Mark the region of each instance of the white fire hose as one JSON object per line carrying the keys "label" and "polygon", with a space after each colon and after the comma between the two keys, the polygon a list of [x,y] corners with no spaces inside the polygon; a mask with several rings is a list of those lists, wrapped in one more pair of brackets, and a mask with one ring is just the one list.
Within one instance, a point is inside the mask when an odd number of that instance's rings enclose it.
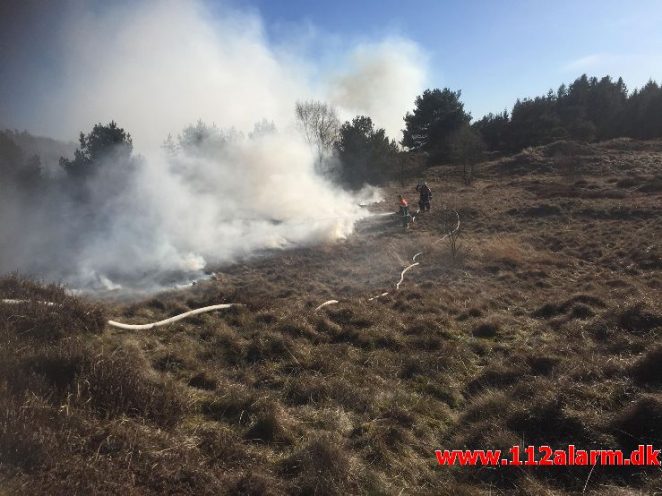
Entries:
{"label": "white fire hose", "polygon": [[[144,324],[125,324],[111,320],[107,321],[107,325],[114,327],[127,330],[145,330],[166,325],[183,319],[191,316],[216,310],[225,309],[236,306],[242,306],[241,304],[231,303],[226,304],[220,304],[208,306],[188,311],[160,321]],[[1,303],[8,304],[17,304],[30,303],[30,300],[4,299],[0,301]],[[61,306],[55,303],[46,301],[37,301],[37,303],[49,306]]]}

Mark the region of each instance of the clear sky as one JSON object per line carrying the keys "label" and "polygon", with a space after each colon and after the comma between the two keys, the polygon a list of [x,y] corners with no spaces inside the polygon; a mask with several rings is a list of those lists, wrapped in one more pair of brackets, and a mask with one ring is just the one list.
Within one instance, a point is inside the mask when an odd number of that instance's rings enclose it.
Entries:
{"label": "clear sky", "polygon": [[[547,1],[537,0],[436,0],[337,0],[324,2],[307,0],[202,0],[209,5],[211,15],[223,16],[229,5],[240,11],[249,11],[260,18],[269,43],[284,50],[291,45],[322,67],[331,67],[356,44],[392,37],[410,40],[418,46],[427,68],[427,86],[460,89],[467,109],[478,119],[486,113],[510,109],[516,98],[536,96],[573,80],[581,74],[622,76],[630,89],[641,86],[649,79],[662,80],[662,1],[568,0]],[[54,41],[65,22],[71,22],[67,9],[82,4],[102,12],[107,5],[132,4],[127,0],[117,0],[107,3],[95,0],[0,0],[0,126],[29,127],[39,118],[39,108],[29,103],[48,96],[49,86],[66,83],[61,72],[58,47]]]}
{"label": "clear sky", "polygon": [[488,112],[511,108],[516,98],[539,95],[582,74],[622,76],[630,88],[641,86],[649,79],[662,80],[662,0],[617,1],[613,0],[419,0],[415,1],[395,0],[339,0],[323,2],[302,0],[277,1],[269,0],[253,0],[249,3],[263,15],[270,37],[287,37],[288,29],[305,22],[321,36],[335,36],[340,44],[362,39],[397,34],[415,41],[429,57],[429,86],[462,89],[464,102],[476,119]]}

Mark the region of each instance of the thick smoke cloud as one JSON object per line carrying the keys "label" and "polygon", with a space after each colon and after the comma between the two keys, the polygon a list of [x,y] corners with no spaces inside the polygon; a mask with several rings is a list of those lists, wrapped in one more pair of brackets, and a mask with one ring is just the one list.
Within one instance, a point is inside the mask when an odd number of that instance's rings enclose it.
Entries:
{"label": "thick smoke cloud", "polygon": [[[139,156],[129,177],[114,163],[103,164],[104,174],[89,181],[88,192],[101,216],[85,216],[69,197],[65,186],[53,189],[35,207],[17,196],[3,198],[0,232],[3,239],[0,271],[21,270],[63,280],[76,287],[104,288],[155,286],[169,273],[197,275],[208,264],[227,262],[261,249],[278,248],[341,238],[351,233],[355,222],[366,213],[356,205],[363,198],[342,191],[315,173],[315,154],[299,135],[294,120],[295,101],[316,98],[332,101],[346,117],[365,112],[396,138],[402,117],[423,86],[424,62],[414,45],[402,39],[363,44],[347,56],[347,66],[334,74],[322,74],[313,62],[269,43],[258,15],[225,7],[213,15],[202,2],[143,2],[92,9],[73,3],[59,40],[65,61],[56,87],[40,110],[40,130],[60,138],[69,138],[99,122],[114,120],[131,133]],[[175,136],[198,119],[217,126],[215,144],[203,143],[202,148],[180,147],[175,153],[165,154],[160,145],[169,134]],[[276,130],[250,134],[256,121],[274,122]]]}
{"label": "thick smoke cloud", "polygon": [[[221,15],[212,16],[203,3],[174,1],[158,2],[145,1],[111,9],[100,15],[81,10],[63,32],[66,57],[65,76],[66,85],[51,97],[52,107],[44,109],[52,129],[66,128],[69,136],[77,134],[80,126],[88,130],[94,122],[116,120],[133,134],[137,145],[142,151],[158,146],[166,136],[199,119],[226,128],[250,129],[256,121],[263,118],[276,122],[291,119],[293,101],[308,92],[304,79],[295,75],[305,73],[305,68],[292,60],[283,60],[270,48],[258,17],[225,8]],[[67,116],[63,124],[61,116]]]}
{"label": "thick smoke cloud", "polygon": [[288,43],[287,48],[275,45],[268,40],[261,20],[256,14],[226,7],[212,14],[203,2],[183,1],[133,2],[126,6],[106,7],[100,12],[80,7],[72,8],[68,23],[61,29],[61,41],[64,57],[60,87],[51,92],[40,117],[42,128],[57,137],[68,139],[97,122],[115,119],[132,132],[140,149],[161,144],[165,136],[198,119],[214,123],[222,128],[234,127],[248,132],[256,121],[264,118],[280,125],[292,121],[294,101],[315,98],[329,101],[337,106],[343,115],[367,114],[393,138],[399,139],[403,116],[424,86],[426,58],[414,43],[402,38],[389,38],[369,43],[361,42],[344,55],[337,56],[339,66],[332,71],[319,68],[301,45],[297,54]]}
{"label": "thick smoke cloud", "polygon": [[425,57],[414,43],[406,40],[394,38],[375,43],[361,44],[351,52],[349,68],[332,79],[329,91],[331,102],[352,115],[368,115],[394,139],[400,140],[405,111],[412,109],[415,96],[419,94],[425,80]]}

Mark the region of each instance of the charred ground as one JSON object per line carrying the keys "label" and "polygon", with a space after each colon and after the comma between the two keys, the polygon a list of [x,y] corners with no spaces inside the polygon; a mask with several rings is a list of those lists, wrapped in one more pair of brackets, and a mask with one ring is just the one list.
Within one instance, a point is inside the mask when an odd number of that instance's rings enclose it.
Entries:
{"label": "charred ground", "polygon": [[[0,305],[1,367],[0,472],[6,494],[571,494],[585,490],[589,494],[640,494],[662,489],[660,469],[596,467],[587,483],[590,468],[437,467],[433,450],[441,448],[508,448],[515,444],[630,449],[638,444],[662,444],[662,305],[662,245],[662,142],[617,140],[596,145],[559,142],[479,165],[480,177],[467,188],[452,167],[429,168],[424,174],[434,192],[433,212],[420,216],[407,234],[387,216],[366,222],[345,242],[286,251],[216,271],[215,279],[186,289],[127,304],[96,303],[66,295],[60,288],[8,277],[0,283],[0,297],[53,301],[59,305]],[[142,323],[218,302],[241,302],[244,307],[202,315],[151,331],[119,331],[104,327],[105,318]],[[453,259],[440,231],[442,206],[459,211],[462,221],[459,254]],[[416,252],[425,251],[399,291],[369,303],[367,298],[391,289]],[[333,297],[341,302],[316,312],[314,307]],[[395,196],[400,187],[386,188],[387,199]]]}

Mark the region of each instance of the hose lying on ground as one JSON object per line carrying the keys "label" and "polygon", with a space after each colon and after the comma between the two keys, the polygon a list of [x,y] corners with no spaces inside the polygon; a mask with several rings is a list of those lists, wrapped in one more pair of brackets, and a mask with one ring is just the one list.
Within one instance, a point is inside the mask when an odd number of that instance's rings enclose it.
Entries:
{"label": "hose lying on ground", "polygon": [[420,263],[416,262],[412,264],[403,269],[401,273],[400,279],[396,285],[395,289],[398,290],[404,279],[404,274],[409,270],[415,266],[420,265],[418,264]]}
{"label": "hose lying on ground", "polygon": [[369,298],[368,297],[368,301],[372,301],[381,297],[386,296],[390,293],[386,292],[384,292],[379,295]]}
{"label": "hose lying on ground", "polygon": [[[231,303],[226,304],[220,304],[208,306],[188,311],[160,321],[144,324],[125,324],[111,320],[107,321],[107,325],[114,327],[127,330],[144,330],[169,324],[191,316],[216,310],[225,309],[235,306],[242,306],[241,304]],[[30,303],[30,300],[3,299],[0,302],[7,304],[15,304]],[[45,301],[37,301],[37,303],[55,307],[57,304]]]}
{"label": "hose lying on ground", "polygon": [[[31,300],[10,299],[4,299],[3,298],[2,303],[9,304],[16,304],[29,303],[30,301]],[[49,306],[55,306],[56,304],[52,302],[44,301],[36,301],[36,303],[37,303]]]}
{"label": "hose lying on ground", "polygon": [[331,300],[326,301],[317,307],[316,307],[314,311],[317,311],[322,308],[328,305],[335,304],[339,303],[338,300],[333,299]]}
{"label": "hose lying on ground", "polygon": [[125,324],[110,320],[107,322],[109,326],[127,330],[144,330],[169,324],[197,314],[208,312],[215,310],[226,309],[235,306],[240,306],[239,304],[230,303],[226,304],[220,304],[208,306],[192,310],[157,322],[145,324]]}

